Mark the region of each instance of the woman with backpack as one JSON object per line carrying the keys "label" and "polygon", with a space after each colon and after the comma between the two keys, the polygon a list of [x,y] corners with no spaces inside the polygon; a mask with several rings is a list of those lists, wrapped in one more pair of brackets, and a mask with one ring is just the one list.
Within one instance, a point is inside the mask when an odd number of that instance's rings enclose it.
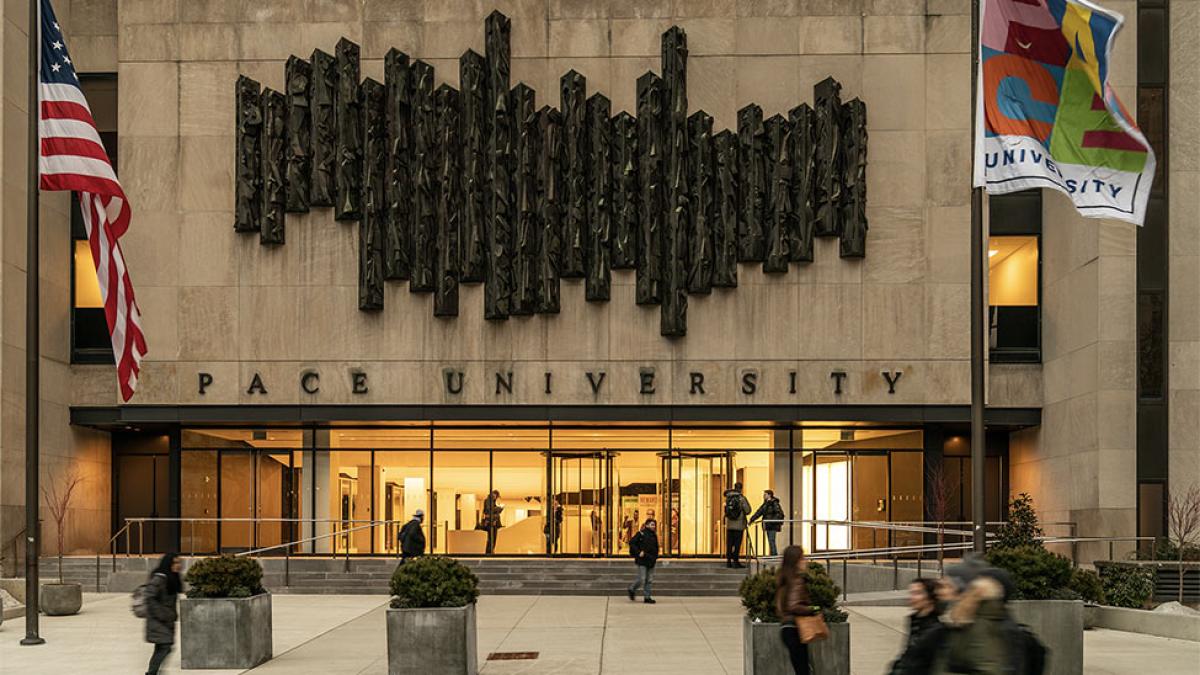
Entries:
{"label": "woman with backpack", "polygon": [[778,555],[776,540],[777,535],[782,529],[782,522],[786,517],[779,500],[774,494],[773,490],[768,489],[763,492],[763,503],[752,515],[749,522],[753,523],[760,519],[763,520],[763,530],[767,539],[770,557]]}
{"label": "woman with backpack", "polygon": [[181,561],[177,553],[168,553],[163,556],[147,582],[139,591],[144,608],[146,623],[145,639],[154,645],[154,650],[149,662],[147,675],[156,675],[171,651],[174,641],[177,616],[177,596],[183,589],[180,575]]}

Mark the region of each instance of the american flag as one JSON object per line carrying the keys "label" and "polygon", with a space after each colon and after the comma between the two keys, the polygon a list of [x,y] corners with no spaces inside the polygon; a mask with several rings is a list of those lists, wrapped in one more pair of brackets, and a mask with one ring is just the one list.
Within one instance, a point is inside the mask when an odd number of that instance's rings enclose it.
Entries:
{"label": "american flag", "polygon": [[102,143],[49,0],[41,0],[39,89],[40,189],[50,191],[76,191],[78,195],[110,333],[122,400],[127,402],[136,390],[141,361],[147,350],[138,307],[119,241],[129,227],[131,214],[125,195]]}

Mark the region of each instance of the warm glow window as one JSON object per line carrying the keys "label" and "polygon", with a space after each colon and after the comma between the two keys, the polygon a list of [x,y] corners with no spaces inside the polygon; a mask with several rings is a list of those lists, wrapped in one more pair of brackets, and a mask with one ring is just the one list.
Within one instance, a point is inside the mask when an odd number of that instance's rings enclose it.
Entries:
{"label": "warm glow window", "polygon": [[1040,362],[1040,306],[1041,288],[1040,263],[1041,199],[1038,190],[990,197],[990,237],[988,243],[989,344],[991,360],[995,362]]}

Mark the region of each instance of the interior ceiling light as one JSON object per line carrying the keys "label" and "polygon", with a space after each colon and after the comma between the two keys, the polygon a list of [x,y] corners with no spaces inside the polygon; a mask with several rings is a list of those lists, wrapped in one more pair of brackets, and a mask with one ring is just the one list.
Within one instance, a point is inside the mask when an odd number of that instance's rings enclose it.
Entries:
{"label": "interior ceiling light", "polygon": [[996,249],[990,249],[988,252],[988,257],[990,258],[998,254],[1000,250]]}

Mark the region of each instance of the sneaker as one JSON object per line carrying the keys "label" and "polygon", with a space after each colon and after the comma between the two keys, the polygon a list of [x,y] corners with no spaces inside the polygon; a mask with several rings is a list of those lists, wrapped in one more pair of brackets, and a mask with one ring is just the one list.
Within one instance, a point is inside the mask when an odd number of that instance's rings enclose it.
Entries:
{"label": "sneaker", "polygon": [[627,593],[630,600],[631,601],[635,601],[635,594],[634,590],[630,589],[627,589]]}
{"label": "sneaker", "polygon": [[645,605],[646,604],[656,604],[656,601],[652,598],[647,596],[644,600]]}

